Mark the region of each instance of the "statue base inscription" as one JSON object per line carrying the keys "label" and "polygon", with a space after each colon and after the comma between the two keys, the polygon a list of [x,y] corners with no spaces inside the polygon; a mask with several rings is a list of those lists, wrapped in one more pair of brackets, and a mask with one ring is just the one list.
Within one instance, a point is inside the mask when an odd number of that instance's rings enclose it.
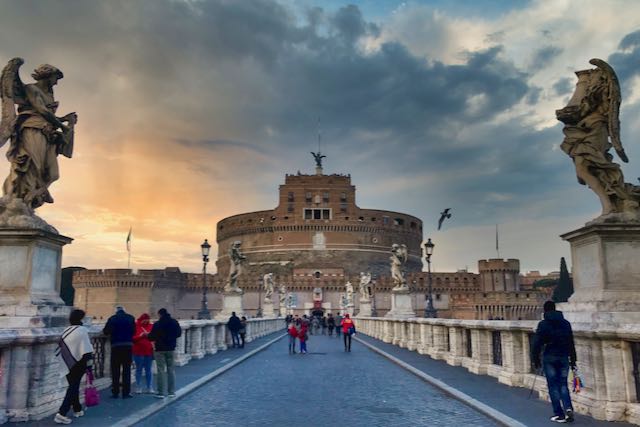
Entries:
{"label": "statue base inscription", "polygon": [[403,289],[399,290],[393,289],[392,292],[392,309],[384,316],[390,318],[408,318],[415,317],[415,313],[413,310],[412,297],[409,289]]}
{"label": "statue base inscription", "polygon": [[70,309],[65,306],[60,296],[61,265],[62,247],[73,240],[61,235],[38,229],[0,228],[0,316],[2,316],[2,328],[13,328],[59,326],[66,324]]}
{"label": "statue base inscription", "polygon": [[268,318],[273,318],[278,317],[275,311],[274,306],[272,302],[264,302],[263,309],[263,317]]}
{"label": "statue base inscription", "polygon": [[370,300],[360,300],[360,304],[359,308],[358,317],[371,317],[372,315],[372,305]]}
{"label": "statue base inscription", "polygon": [[242,316],[244,314],[242,298],[242,293],[232,292],[230,293],[224,293],[222,298],[223,306],[222,311],[216,315],[216,319],[221,320],[226,320],[230,317],[232,312],[235,312],[238,317]]}
{"label": "statue base inscription", "polygon": [[636,223],[625,224],[619,223],[602,223],[589,225],[561,236],[565,240],[570,241],[571,249],[574,292],[567,303],[559,304],[559,309],[563,311],[567,319],[573,322],[596,324],[615,324],[640,323],[640,240],[640,224]]}

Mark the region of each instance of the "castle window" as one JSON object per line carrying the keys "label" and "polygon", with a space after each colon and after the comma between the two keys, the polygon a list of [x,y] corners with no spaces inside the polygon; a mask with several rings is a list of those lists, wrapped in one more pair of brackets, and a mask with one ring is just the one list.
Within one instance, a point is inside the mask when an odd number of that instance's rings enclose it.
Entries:
{"label": "castle window", "polygon": [[312,209],[304,209],[304,218],[305,220],[309,220],[312,219],[313,211]]}
{"label": "castle window", "polygon": [[441,294],[436,294],[435,299],[438,301],[442,300],[441,299]]}
{"label": "castle window", "polygon": [[289,205],[288,203],[288,207],[287,210],[289,213],[293,213],[294,211],[294,205],[290,203]]}
{"label": "castle window", "polygon": [[414,229],[418,226],[417,225],[416,223],[412,221],[410,224],[410,226],[413,230]]}
{"label": "castle window", "polygon": [[389,223],[389,219],[391,219],[387,216],[384,216],[382,217],[383,221],[383,225],[388,225]]}
{"label": "castle window", "polygon": [[358,221],[362,222],[363,220],[364,222],[364,217],[362,216],[361,215],[358,219]]}
{"label": "castle window", "polygon": [[314,219],[321,219],[322,211],[319,209],[313,209]]}
{"label": "castle window", "polygon": [[328,192],[324,192],[323,195],[323,201],[324,203],[328,203],[329,201],[329,194]]}
{"label": "castle window", "polygon": [[315,209],[305,208],[304,211],[304,219],[308,220],[312,219],[317,220],[331,220],[331,209]]}
{"label": "castle window", "polygon": [[316,271],[314,274],[314,276],[316,279],[320,279],[322,273],[320,271]]}
{"label": "castle window", "polygon": [[341,193],[341,196],[340,201],[343,202],[347,202],[347,197],[346,193]]}
{"label": "castle window", "polygon": [[323,219],[329,220],[330,218],[330,210],[328,209],[323,209],[322,211],[322,215]]}
{"label": "castle window", "polygon": [[347,211],[347,205],[346,203],[342,203],[340,206],[340,209],[341,213],[346,213]]}
{"label": "castle window", "polygon": [[305,196],[305,200],[307,203],[311,203],[312,201],[312,193],[310,192],[306,192]]}
{"label": "castle window", "polygon": [[288,202],[293,202],[294,200],[294,193],[292,192],[288,192]]}
{"label": "castle window", "polygon": [[376,217],[372,217],[371,220],[372,222],[376,222],[377,220],[377,218]]}
{"label": "castle window", "polygon": [[404,219],[400,218],[395,218],[394,221],[394,225],[396,226],[400,226],[404,225]]}

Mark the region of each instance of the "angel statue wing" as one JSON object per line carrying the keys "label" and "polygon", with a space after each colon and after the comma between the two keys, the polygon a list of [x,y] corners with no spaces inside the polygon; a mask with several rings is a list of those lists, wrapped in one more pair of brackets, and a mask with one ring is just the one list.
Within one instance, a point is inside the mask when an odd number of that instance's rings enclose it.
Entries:
{"label": "angel statue wing", "polygon": [[0,147],[3,146],[15,131],[16,113],[15,104],[21,105],[26,103],[25,89],[18,72],[20,67],[25,61],[21,58],[12,58],[4,68],[0,76],[0,97],[2,105],[2,109],[0,123]]}
{"label": "angel statue wing", "polygon": [[608,83],[609,104],[608,113],[608,129],[612,144],[622,161],[628,164],[628,158],[621,143],[620,134],[620,129],[619,112],[621,100],[621,92],[619,82],[616,74],[612,67],[606,62],[598,58],[594,58],[589,61],[589,63],[601,69],[607,77]]}

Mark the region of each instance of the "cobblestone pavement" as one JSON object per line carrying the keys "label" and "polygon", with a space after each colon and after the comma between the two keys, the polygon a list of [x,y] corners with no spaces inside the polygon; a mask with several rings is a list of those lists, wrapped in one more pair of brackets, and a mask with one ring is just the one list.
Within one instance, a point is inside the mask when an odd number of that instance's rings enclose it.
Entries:
{"label": "cobblestone pavement", "polygon": [[456,400],[447,396],[406,371],[354,341],[351,353],[344,353],[341,339],[315,335],[308,342],[308,355],[288,355],[286,338],[260,353],[142,422],[138,427],[177,426],[306,426],[449,426],[453,425],[476,426],[489,426],[496,425],[493,421]]}

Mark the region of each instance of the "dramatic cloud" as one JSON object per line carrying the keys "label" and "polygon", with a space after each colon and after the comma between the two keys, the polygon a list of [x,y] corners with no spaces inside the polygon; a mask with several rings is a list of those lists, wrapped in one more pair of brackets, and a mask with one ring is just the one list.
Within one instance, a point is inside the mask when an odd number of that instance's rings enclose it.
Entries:
{"label": "dramatic cloud", "polygon": [[[485,10],[471,1],[456,10],[446,2],[346,5],[336,2],[154,0],[94,2],[71,0],[52,2],[27,0],[4,3],[0,24],[0,62],[5,63],[13,56],[24,56],[23,80],[38,63],[50,62],[66,73],[56,90],[61,112],[77,111],[80,117],[74,159],[61,159],[62,179],[51,187],[56,204],[39,209],[42,216],[76,241],[66,249],[64,263],[93,267],[113,267],[126,265],[125,237],[130,225],[134,229],[133,265],[153,269],[173,264],[194,272],[199,268],[199,245],[204,238],[214,239],[215,223],[227,215],[274,207],[284,173],[311,172],[313,164],[308,152],[315,147],[319,120],[327,172],[352,173],[360,206],[409,212],[425,219],[425,233],[433,234],[437,214],[444,206],[454,208],[455,218],[437,238],[443,251],[437,268],[452,270],[494,255],[487,233],[497,223],[504,224],[505,256],[521,256],[523,269],[556,269],[559,256],[568,256],[568,248],[556,235],[582,224],[599,211],[596,197],[576,182],[571,160],[556,148],[563,137],[553,112],[564,104],[574,85],[573,71],[588,67],[590,57],[608,58],[617,71],[625,91],[632,91],[640,68],[640,33],[632,16],[640,14],[637,2],[617,0],[605,6],[576,1],[497,3]],[[623,136],[638,130],[637,103],[624,93]],[[640,149],[629,147],[632,164],[624,166],[631,178]],[[540,241],[542,234],[554,243]]]}

